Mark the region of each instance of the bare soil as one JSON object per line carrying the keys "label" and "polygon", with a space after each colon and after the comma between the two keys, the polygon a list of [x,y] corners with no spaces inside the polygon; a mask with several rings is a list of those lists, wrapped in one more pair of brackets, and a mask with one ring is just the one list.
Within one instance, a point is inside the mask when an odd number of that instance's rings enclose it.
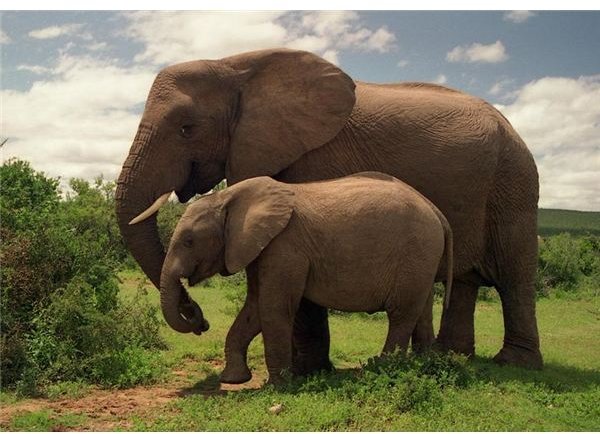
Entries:
{"label": "bare soil", "polygon": [[[209,396],[245,389],[259,389],[265,381],[265,373],[255,372],[251,381],[240,385],[232,385],[220,384],[217,377],[201,375],[193,371],[194,365],[187,362],[184,367],[173,371],[166,383],[153,386],[143,386],[127,389],[117,390],[93,389],[83,397],[52,400],[45,398],[23,400],[11,405],[3,405],[0,414],[0,429],[5,430],[9,428],[11,420],[17,415],[45,410],[51,410],[58,416],[66,414],[76,414],[88,416],[81,425],[73,427],[63,427],[57,420],[57,425],[53,427],[53,431],[109,431],[117,429],[131,429],[133,416],[142,417],[174,411],[169,404],[182,397],[199,394]],[[218,373],[223,366],[218,362],[212,362],[213,366]]]}

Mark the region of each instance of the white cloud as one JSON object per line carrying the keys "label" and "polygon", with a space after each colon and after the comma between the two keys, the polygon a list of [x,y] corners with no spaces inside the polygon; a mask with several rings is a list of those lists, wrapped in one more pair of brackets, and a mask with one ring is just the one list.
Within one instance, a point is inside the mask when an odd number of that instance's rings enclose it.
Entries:
{"label": "white cloud", "polygon": [[105,42],[93,42],[87,45],[86,44],[86,48],[91,51],[102,51],[108,49],[108,44]]}
{"label": "white cloud", "polygon": [[43,66],[37,65],[31,65],[23,64],[17,66],[17,70],[22,71],[27,71],[39,75],[51,73],[52,69]]}
{"label": "white cloud", "polygon": [[397,66],[400,68],[404,68],[411,63],[408,60],[404,59],[403,59],[397,62]]}
{"label": "white cloud", "polygon": [[134,60],[160,65],[175,63],[193,59],[206,58],[219,58],[245,51],[283,46],[315,52],[337,63],[340,49],[350,49],[384,53],[394,46],[395,36],[386,28],[369,29],[362,24],[358,13],[350,11],[285,12],[258,11],[254,12],[198,11],[179,11],[177,12],[133,12],[124,14],[129,23],[126,32],[129,36],[143,43],[145,48]]}
{"label": "white cloud", "polygon": [[65,180],[74,177],[93,178],[102,173],[108,178],[116,178],[135,133],[140,117],[134,110],[145,100],[155,73],[134,67],[125,69],[118,66],[113,61],[102,61],[89,58],[63,55],[52,70],[52,76],[35,82],[28,91],[2,90],[0,94],[3,104],[3,134],[10,139],[1,152],[3,159],[15,156],[28,160],[38,170],[42,170],[52,176],[60,176]]}
{"label": "white cloud", "polygon": [[498,81],[500,82],[496,82],[488,91],[488,93],[495,96],[500,94],[502,92],[504,85],[502,81]]}
{"label": "white cloud", "polygon": [[0,44],[7,44],[11,42],[11,40],[9,36],[1,29],[0,30]]}
{"label": "white cloud", "polygon": [[29,36],[36,39],[51,39],[59,37],[65,35],[72,35],[84,26],[81,24],[66,24],[61,26],[52,26],[44,28],[33,30],[28,33]]}
{"label": "white cloud", "polygon": [[495,63],[502,62],[508,59],[505,47],[500,40],[488,45],[486,45],[479,43],[474,43],[469,46],[457,46],[447,53],[446,58],[449,62],[463,62],[474,63],[478,62],[487,63]]}
{"label": "white cloud", "polygon": [[536,15],[535,13],[530,11],[524,10],[518,11],[509,11],[504,13],[503,18],[505,21],[509,21],[515,23],[522,23],[526,21],[530,18]]}
{"label": "white cloud", "polygon": [[435,83],[439,84],[443,84],[447,83],[447,79],[446,75],[442,74],[440,74],[432,81]]}
{"label": "white cloud", "polygon": [[547,77],[531,82],[518,91],[516,100],[512,104],[495,106],[503,112],[524,140],[534,155],[540,175],[540,207],[586,210],[600,210],[600,104],[600,75],[589,77],[571,78]]}
{"label": "white cloud", "polygon": [[514,91],[508,91],[508,88],[514,83],[513,79],[504,78],[498,81],[492,85],[488,91],[489,94],[502,99],[508,99],[517,95]]}
{"label": "white cloud", "polygon": [[387,52],[394,42],[396,38],[394,34],[390,32],[387,28],[383,27],[378,29],[372,34],[368,38],[365,42],[362,47],[367,50],[377,51],[381,53]]}
{"label": "white cloud", "polygon": [[338,55],[338,51],[334,50],[326,50],[322,55],[323,58],[332,63],[338,65],[339,63]]}

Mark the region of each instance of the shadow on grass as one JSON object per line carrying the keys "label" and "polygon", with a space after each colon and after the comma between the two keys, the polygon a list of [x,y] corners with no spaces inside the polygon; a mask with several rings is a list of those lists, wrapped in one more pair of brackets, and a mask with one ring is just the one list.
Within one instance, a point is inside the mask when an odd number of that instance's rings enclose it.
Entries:
{"label": "shadow on grass", "polygon": [[[555,392],[584,392],[600,385],[600,371],[585,369],[553,363],[547,363],[543,369],[539,371],[509,366],[499,366],[489,358],[477,356],[468,363],[473,369],[472,384],[484,382],[490,382],[497,385],[512,383],[517,383],[525,385],[541,385]],[[222,390],[218,373],[212,373],[192,386],[181,389],[176,395],[183,397],[192,395],[215,396],[221,396],[228,393],[251,394],[275,390],[281,393],[295,394],[303,392],[321,392],[327,390],[343,388],[360,376],[361,372],[361,367],[339,368],[332,372],[322,372],[306,377],[290,377],[286,383],[278,386],[264,385],[258,389],[254,388],[242,388],[235,390]]]}
{"label": "shadow on grass", "polygon": [[589,390],[600,385],[600,371],[575,367],[553,363],[545,363],[543,370],[532,370],[510,366],[500,366],[495,363],[489,358],[477,356],[471,362],[476,371],[476,378],[480,380],[489,380],[496,384],[500,384],[510,382],[537,384],[541,384],[557,392],[580,392]]}
{"label": "shadow on grass", "polygon": [[185,387],[179,390],[176,394],[181,397],[186,397],[191,395],[218,396],[226,395],[228,393],[253,394],[265,390],[276,390],[279,392],[295,394],[299,392],[308,381],[315,381],[315,377],[323,384],[317,389],[324,389],[329,388],[334,389],[341,387],[342,383],[350,377],[358,375],[360,368],[342,368],[332,372],[328,372],[324,371],[311,376],[301,377],[291,377],[288,382],[278,386],[263,384],[258,388],[253,388],[243,387],[226,390],[221,390],[220,376],[216,373],[211,373],[205,378],[197,382],[192,387]]}
{"label": "shadow on grass", "polygon": [[220,389],[220,376],[216,373],[210,373],[207,377],[197,382],[193,386],[189,387],[185,387],[179,390],[176,395],[180,397],[186,397],[192,395],[202,395],[207,396],[223,395],[227,393],[226,391]]}

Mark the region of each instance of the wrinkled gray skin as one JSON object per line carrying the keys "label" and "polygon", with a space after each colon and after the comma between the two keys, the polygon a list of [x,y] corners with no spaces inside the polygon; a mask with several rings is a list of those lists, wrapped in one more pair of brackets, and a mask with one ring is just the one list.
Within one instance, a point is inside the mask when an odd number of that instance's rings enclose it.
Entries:
{"label": "wrinkled gray skin", "polygon": [[161,307],[167,323],[177,329],[187,326],[187,321],[179,315],[181,278],[187,278],[192,285],[217,273],[235,273],[247,267],[249,283],[248,297],[228,334],[225,347],[226,367],[221,376],[222,383],[241,383],[249,380],[251,375],[246,362],[247,348],[253,338],[262,330],[270,383],[282,381],[282,372],[292,370],[292,333],[295,314],[303,297],[321,306],[345,311],[388,312],[389,328],[383,352],[407,348],[411,336],[433,337],[432,315],[433,285],[436,276],[448,275],[447,294],[451,288],[452,252],[452,232],[444,216],[425,198],[415,190],[393,177],[376,172],[364,172],[339,179],[305,184],[284,184],[267,177],[253,178],[199,200],[189,207],[175,229],[161,274]]}
{"label": "wrinkled gray skin", "polygon": [[[300,51],[277,49],[252,52],[217,60],[203,60],[171,66],[160,72],[151,88],[138,132],[119,178],[116,196],[120,229],[130,251],[154,284],[158,286],[165,253],[157,232],[155,215],[133,226],[128,223],[163,194],[174,190],[183,203],[197,193],[207,192],[225,177],[230,185],[254,176],[267,175],[282,181],[295,183],[335,178],[363,171],[377,171],[393,175],[417,189],[436,205],[448,219],[455,237],[454,287],[450,309],[444,314],[438,341],[442,347],[469,354],[474,354],[473,318],[478,286],[496,286],[502,301],[505,329],[504,344],[495,361],[533,367],[542,366],[535,312],[535,274],[537,263],[536,221],[538,194],[538,175],[531,153],[506,119],[495,109],[480,99],[440,86],[420,83],[372,84],[354,81],[334,65],[312,54]],[[303,298],[294,325],[294,366],[305,372],[331,367],[328,356],[329,338],[326,309]],[[182,307],[192,318],[196,308],[181,288]],[[183,331],[198,331],[199,322],[192,321]]]}

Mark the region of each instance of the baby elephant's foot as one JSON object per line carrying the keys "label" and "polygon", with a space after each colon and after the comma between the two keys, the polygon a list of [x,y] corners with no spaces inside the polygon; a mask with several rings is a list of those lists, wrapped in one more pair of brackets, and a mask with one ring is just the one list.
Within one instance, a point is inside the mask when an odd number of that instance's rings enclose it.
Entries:
{"label": "baby elephant's foot", "polygon": [[220,378],[220,383],[233,384],[241,384],[249,381],[252,377],[251,371],[249,370],[247,366],[241,366],[233,367],[228,363],[225,368],[222,372]]}

